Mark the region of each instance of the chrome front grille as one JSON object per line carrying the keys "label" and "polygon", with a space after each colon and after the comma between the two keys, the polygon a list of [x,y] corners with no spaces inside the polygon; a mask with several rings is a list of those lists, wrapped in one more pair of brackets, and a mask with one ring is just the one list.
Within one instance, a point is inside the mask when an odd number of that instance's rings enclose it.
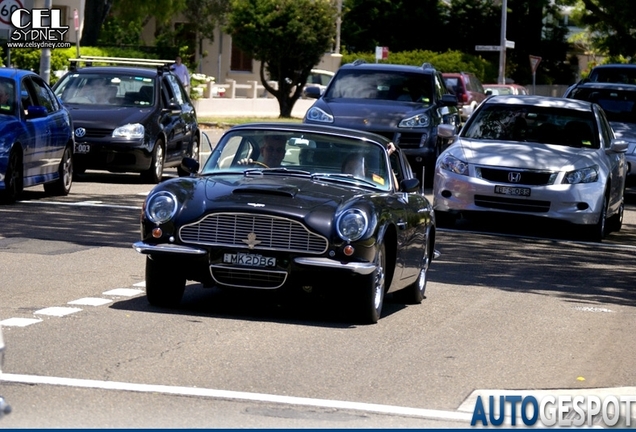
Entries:
{"label": "chrome front grille", "polygon": [[219,246],[243,249],[251,245],[253,250],[268,250],[320,254],[326,252],[328,245],[328,239],[308,231],[302,223],[285,218],[265,215],[234,213],[218,213],[209,215],[194,223],[181,227],[179,234],[181,241],[185,243],[213,246]]}
{"label": "chrome front grille", "polygon": [[[521,184],[535,186],[552,185],[556,177],[556,173],[545,171],[539,171],[515,169],[508,168],[504,169],[493,168],[477,167],[477,173],[482,179],[503,184]],[[516,181],[510,181],[513,177]]]}

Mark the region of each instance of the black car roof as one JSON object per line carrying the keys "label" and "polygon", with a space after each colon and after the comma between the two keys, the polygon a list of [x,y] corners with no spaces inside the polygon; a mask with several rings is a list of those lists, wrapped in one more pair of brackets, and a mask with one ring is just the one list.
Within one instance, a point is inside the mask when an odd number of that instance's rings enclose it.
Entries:
{"label": "black car roof", "polygon": [[431,64],[426,63],[421,66],[397,64],[383,64],[375,63],[357,62],[353,62],[341,66],[341,68],[347,68],[384,71],[409,72],[416,72],[430,74],[436,71]]}
{"label": "black car roof", "polygon": [[597,82],[592,82],[588,81],[586,82],[582,82],[576,85],[576,88],[597,89],[601,90],[602,89],[630,91],[636,91],[636,85],[631,84],[619,83]]}
{"label": "black car roof", "polygon": [[390,140],[380,135],[365,131],[334,126],[300,123],[259,122],[261,123],[247,123],[235,126],[230,129],[231,131],[238,130],[261,130],[263,129],[281,131],[300,132],[304,131],[311,132],[323,133],[362,138],[384,144],[389,144]]}
{"label": "black car roof", "polygon": [[147,77],[154,77],[158,75],[157,68],[132,67],[112,66],[91,66],[87,67],[77,68],[68,72],[75,73],[102,73],[125,74],[137,75]]}

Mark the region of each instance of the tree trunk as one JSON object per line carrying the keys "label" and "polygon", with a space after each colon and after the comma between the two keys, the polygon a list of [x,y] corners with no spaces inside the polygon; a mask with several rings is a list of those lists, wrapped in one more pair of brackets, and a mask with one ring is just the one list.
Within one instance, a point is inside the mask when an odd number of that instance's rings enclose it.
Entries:
{"label": "tree trunk", "polygon": [[80,42],[80,46],[94,46],[97,44],[102,26],[110,10],[114,0],[85,0],[84,21],[82,36]]}

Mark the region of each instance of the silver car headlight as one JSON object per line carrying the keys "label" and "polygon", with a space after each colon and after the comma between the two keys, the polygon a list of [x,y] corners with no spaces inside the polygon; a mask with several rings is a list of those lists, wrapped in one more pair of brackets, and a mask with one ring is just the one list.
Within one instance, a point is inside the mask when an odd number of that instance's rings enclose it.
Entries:
{"label": "silver car headlight", "polygon": [[334,123],[334,117],[330,114],[321,109],[316,107],[312,107],[307,111],[306,116],[307,120],[318,122],[327,123]]}
{"label": "silver car headlight", "polygon": [[173,218],[177,211],[178,205],[178,201],[174,195],[165,191],[161,191],[149,197],[147,201],[145,211],[147,219],[152,222],[157,224],[161,224],[166,222]]}
{"label": "silver car headlight", "polygon": [[598,165],[594,165],[589,167],[584,168],[573,171],[567,172],[564,177],[563,183],[568,184],[591,183],[598,181],[599,167]]}
{"label": "silver car headlight", "polygon": [[427,114],[420,114],[404,119],[398,124],[398,127],[405,128],[424,128],[429,127],[430,123],[430,116]]}
{"label": "silver car headlight", "polygon": [[337,233],[343,240],[351,242],[358,240],[365,234],[369,225],[367,214],[363,211],[359,209],[348,209],[339,216],[336,222]]}
{"label": "silver car headlight", "polygon": [[140,139],[144,137],[145,131],[145,127],[141,124],[138,123],[134,124],[127,124],[116,128],[113,132],[111,137],[115,138]]}
{"label": "silver car headlight", "polygon": [[440,168],[445,170],[450,171],[456,174],[464,175],[469,176],[468,163],[461,160],[450,154],[445,154],[442,159],[439,163]]}

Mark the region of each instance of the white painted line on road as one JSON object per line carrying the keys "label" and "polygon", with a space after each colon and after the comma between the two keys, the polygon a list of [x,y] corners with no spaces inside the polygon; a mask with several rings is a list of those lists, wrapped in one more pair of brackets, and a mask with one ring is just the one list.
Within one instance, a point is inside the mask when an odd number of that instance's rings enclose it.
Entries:
{"label": "white painted line on road", "polygon": [[84,207],[103,207],[119,209],[127,209],[140,210],[142,206],[130,206],[107,204],[101,204],[95,201],[71,202],[45,201],[20,201],[20,203],[38,204],[57,205],[67,206]]}
{"label": "white painted line on road", "polygon": [[132,286],[142,287],[145,287],[146,285],[145,281],[143,281],[141,282],[136,283]]}
{"label": "white painted line on road", "polygon": [[590,312],[597,312],[610,313],[614,312],[613,310],[601,307],[583,306],[574,306],[573,309],[581,311]]}
{"label": "white painted line on road", "polygon": [[66,304],[70,304],[81,305],[94,306],[100,306],[112,302],[112,300],[108,299],[96,298],[86,297],[88,298],[83,298],[71,301]]}
{"label": "white painted line on road", "polygon": [[7,327],[25,327],[32,324],[38,323],[42,321],[41,319],[27,318],[11,318],[0,321],[0,326]]}
{"label": "white painted line on road", "polygon": [[36,314],[54,316],[60,317],[72,314],[83,310],[79,308],[63,307],[49,307],[33,312]]}
{"label": "white painted line on road", "polygon": [[119,289],[114,289],[101,293],[104,295],[116,296],[131,297],[142,294],[145,292],[143,290],[135,289],[121,288],[117,288]]}
{"label": "white painted line on road", "polygon": [[466,421],[468,425],[472,418],[472,413],[405,407],[367,403],[285,396],[266,394],[200,388],[176,386],[141,384],[107,381],[91,380],[3,373],[0,377],[0,381],[18,383],[51,385],[108,390],[115,390],[188,396],[206,397],[220,399],[262,402],[301,406],[307,406],[369,412],[374,413],[398,415],[431,419],[454,421]]}

